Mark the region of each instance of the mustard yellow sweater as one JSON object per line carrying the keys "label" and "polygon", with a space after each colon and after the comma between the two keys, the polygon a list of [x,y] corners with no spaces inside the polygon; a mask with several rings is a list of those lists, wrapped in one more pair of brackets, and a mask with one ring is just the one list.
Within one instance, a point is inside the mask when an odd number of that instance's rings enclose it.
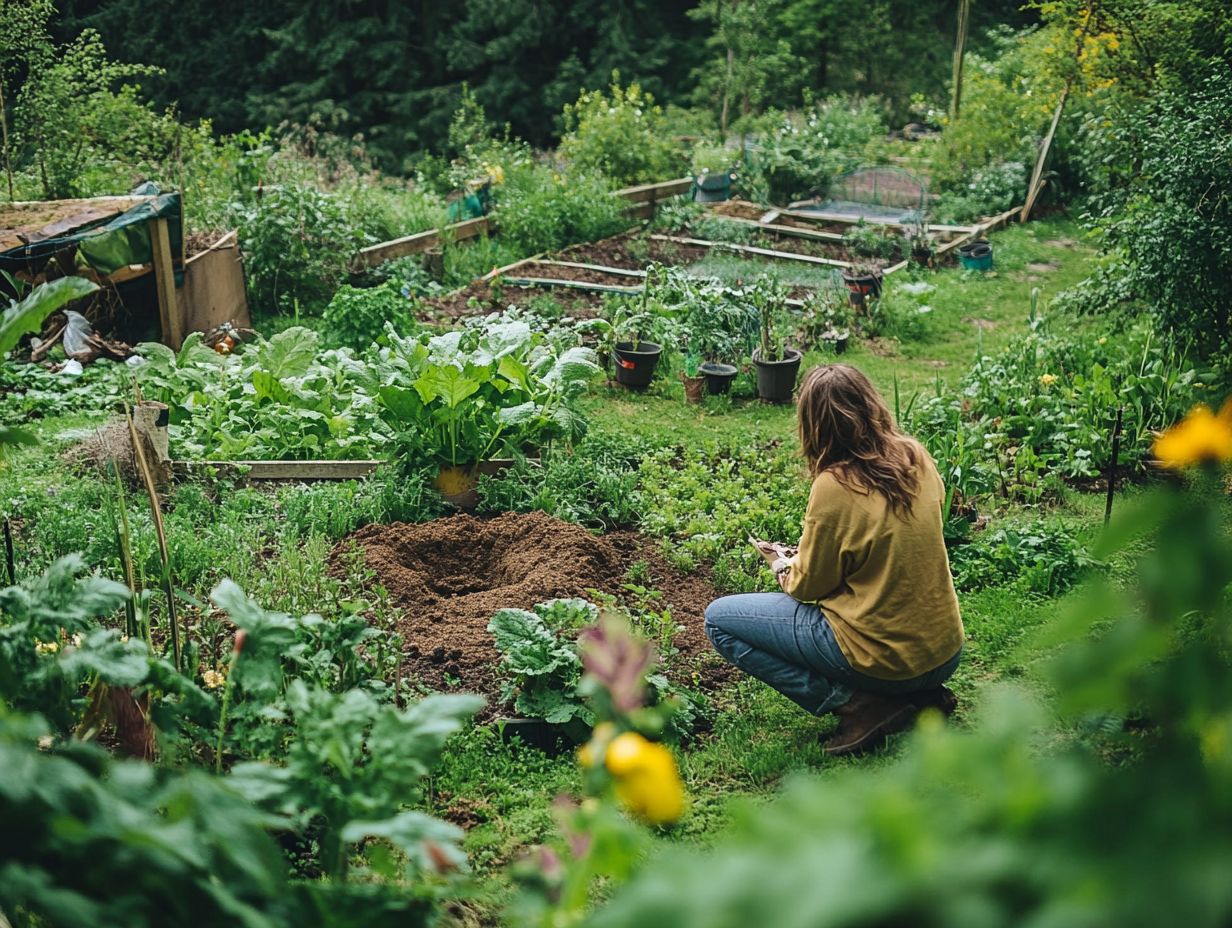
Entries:
{"label": "mustard yellow sweater", "polygon": [[783,589],[801,602],[817,602],[829,620],[839,647],[853,668],[872,677],[889,680],[911,679],[938,667],[958,653],[964,633],[945,548],[942,525],[943,485],[935,465],[924,450],[918,491],[910,515],[903,518],[893,513],[883,495],[847,489],[828,471],[813,479],[798,555],[792,558]]}

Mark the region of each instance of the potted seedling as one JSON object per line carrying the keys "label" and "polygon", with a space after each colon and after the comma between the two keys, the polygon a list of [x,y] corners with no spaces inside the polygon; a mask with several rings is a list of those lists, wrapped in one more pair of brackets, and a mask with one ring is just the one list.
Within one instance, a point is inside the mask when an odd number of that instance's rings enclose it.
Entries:
{"label": "potted seedling", "polygon": [[766,402],[777,403],[787,403],[791,400],[802,358],[801,351],[783,344],[780,319],[785,303],[782,290],[772,281],[753,287],[753,298],[759,313],[760,329],[760,346],[754,350],[752,358],[756,371],[759,398]]}
{"label": "potted seedling", "polygon": [[921,215],[918,221],[911,225],[907,238],[911,259],[916,263],[927,267],[931,266],[935,251],[933,238],[928,232],[924,219]]}
{"label": "potted seedling", "polygon": [[686,402],[697,404],[701,402],[707,386],[707,377],[700,372],[700,360],[695,350],[691,346],[686,350],[684,369],[679,376],[684,386]]}
{"label": "potted seedling", "polygon": [[856,264],[848,268],[843,268],[841,276],[849,291],[851,304],[856,307],[863,307],[868,300],[880,297],[882,286],[882,271],[878,266],[867,264]]}
{"label": "potted seedling", "polygon": [[662,353],[662,345],[641,337],[652,318],[646,307],[646,295],[644,291],[640,303],[634,304],[625,299],[610,300],[606,307],[608,318],[589,320],[577,327],[580,332],[597,335],[597,350],[609,362],[618,384],[629,389],[643,390],[650,384]]}

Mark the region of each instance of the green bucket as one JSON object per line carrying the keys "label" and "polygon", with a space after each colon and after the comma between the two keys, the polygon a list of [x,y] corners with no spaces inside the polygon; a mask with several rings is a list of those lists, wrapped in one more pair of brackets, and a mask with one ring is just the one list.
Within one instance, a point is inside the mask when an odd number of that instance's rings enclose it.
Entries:
{"label": "green bucket", "polygon": [[961,267],[966,270],[987,271],[993,266],[993,255],[992,246],[986,241],[981,240],[960,246],[958,250],[958,258]]}

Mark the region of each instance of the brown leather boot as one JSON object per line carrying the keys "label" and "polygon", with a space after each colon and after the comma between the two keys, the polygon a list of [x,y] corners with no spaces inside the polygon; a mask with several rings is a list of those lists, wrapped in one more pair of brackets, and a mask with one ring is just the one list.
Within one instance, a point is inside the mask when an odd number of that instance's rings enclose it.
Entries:
{"label": "brown leather boot", "polygon": [[914,703],[919,710],[923,710],[927,708],[934,708],[938,710],[945,716],[949,716],[957,709],[958,699],[954,692],[947,687],[942,685],[910,694],[908,698]]}
{"label": "brown leather boot", "polygon": [[823,748],[826,754],[833,756],[862,753],[879,746],[887,735],[904,730],[911,725],[919,710],[917,706],[910,698],[885,696],[866,692],[856,691],[848,702],[837,709],[836,714],[840,721],[838,731],[824,743]]}

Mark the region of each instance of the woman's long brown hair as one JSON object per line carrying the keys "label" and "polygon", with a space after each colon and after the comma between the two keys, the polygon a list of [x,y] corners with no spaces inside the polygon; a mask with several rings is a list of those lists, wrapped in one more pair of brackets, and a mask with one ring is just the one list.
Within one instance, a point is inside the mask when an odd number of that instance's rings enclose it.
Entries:
{"label": "woman's long brown hair", "polygon": [[799,394],[798,415],[802,452],[813,477],[829,470],[845,487],[863,492],[876,492],[884,496],[893,512],[901,517],[910,515],[919,484],[919,470],[924,452],[919,444],[898,428],[887,406],[866,376],[846,363],[814,367],[806,375]]}

